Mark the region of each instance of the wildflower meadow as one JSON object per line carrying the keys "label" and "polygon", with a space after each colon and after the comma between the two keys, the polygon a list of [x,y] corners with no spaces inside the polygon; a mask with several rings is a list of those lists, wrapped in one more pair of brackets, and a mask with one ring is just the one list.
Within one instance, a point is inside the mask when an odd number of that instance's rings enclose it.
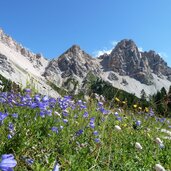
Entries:
{"label": "wildflower meadow", "polygon": [[99,100],[98,95],[94,98],[85,100],[75,99],[71,96],[66,96],[55,99],[48,96],[43,96],[39,94],[34,94],[30,89],[26,89],[24,93],[4,92],[0,92],[0,170],[5,171],[10,171],[14,170],[19,171],[56,171],[60,170],[75,171],[110,171],[158,171],[171,170],[171,121],[169,117],[166,118],[156,115],[152,108],[148,108],[146,111],[140,110],[135,105],[135,109],[126,109],[114,104],[110,109],[106,102]]}

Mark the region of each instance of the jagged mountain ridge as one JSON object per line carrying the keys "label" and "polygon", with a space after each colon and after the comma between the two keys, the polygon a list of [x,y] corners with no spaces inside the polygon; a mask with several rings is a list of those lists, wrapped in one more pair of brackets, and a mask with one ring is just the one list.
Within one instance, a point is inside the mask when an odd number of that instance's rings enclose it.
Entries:
{"label": "jagged mountain ridge", "polygon": [[[97,58],[94,58],[81,49],[78,45],[74,45],[61,55],[58,57],[48,62],[42,55],[32,53],[21,45],[16,42],[9,36],[5,35],[1,29],[0,31],[0,73],[5,77],[13,79],[12,81],[19,81],[20,79],[25,80],[21,83],[26,82],[29,73],[32,78],[36,79],[41,90],[42,89],[51,90],[53,95],[55,95],[52,89],[48,86],[47,82],[51,82],[57,86],[68,90],[77,93],[83,88],[83,81],[85,82],[87,74],[91,72],[96,76],[101,78],[117,88],[122,89],[139,97],[143,88],[147,94],[147,95],[155,93],[163,87],[168,89],[171,84],[171,68],[167,66],[167,64],[158,54],[153,51],[145,52],[140,52],[137,47],[135,43],[131,40],[125,39],[119,42],[110,54],[104,54]],[[3,69],[4,67],[9,69]]]}
{"label": "jagged mountain ridge", "polygon": [[44,72],[46,66],[47,66],[48,62],[44,57],[38,54],[35,54],[31,52],[18,43],[9,36],[4,33],[2,29],[0,29],[0,74],[6,78],[9,79],[14,82],[23,87],[26,87],[28,82],[29,82],[30,86],[35,88],[39,90],[40,93],[44,94],[48,94],[52,96],[58,96],[58,93],[52,90],[52,89],[46,82],[48,81],[42,76],[41,76]]}
{"label": "jagged mountain ridge", "polygon": [[[78,85],[81,85],[83,80],[89,72],[91,72],[96,75],[98,75],[100,72],[100,66],[98,62],[88,54],[82,50],[81,50],[79,46],[75,45],[72,46],[72,47],[67,50],[67,51],[57,58],[50,61],[48,65],[45,70],[44,74],[45,78],[49,80],[57,85],[61,87],[65,87],[66,89],[73,90],[75,84],[77,83],[78,87],[76,88],[81,87]],[[66,85],[67,81],[70,85]],[[73,81],[68,82],[68,79]]]}
{"label": "jagged mountain ridge", "polygon": [[144,84],[151,85],[153,84],[153,78],[152,73],[153,73],[159,77],[164,78],[161,76],[166,76],[169,81],[170,80],[171,72],[171,68],[167,66],[167,64],[158,54],[153,51],[145,52],[140,52],[137,47],[135,43],[131,40],[126,40],[126,39],[119,42],[109,55],[106,54],[99,57],[101,60],[102,58],[101,64],[104,68],[104,71],[113,71],[119,73],[119,75],[128,76],[134,78]]}
{"label": "jagged mountain ridge", "polygon": [[[148,61],[146,57],[142,57],[142,55],[138,50],[137,46],[135,44],[132,40],[127,40],[125,39],[118,43],[116,46],[108,56],[101,56],[102,61],[101,63],[104,68],[105,71],[111,70],[112,71],[119,73],[119,75],[128,76],[134,78],[142,83],[149,85],[152,84],[152,75],[150,71],[150,67],[148,63]],[[107,66],[106,66],[102,64],[107,63]]]}
{"label": "jagged mountain ridge", "polygon": [[[65,82],[72,77],[79,82],[78,89],[82,89],[82,81],[85,80],[87,73],[91,72],[100,77],[104,80],[111,83],[113,86],[135,94],[139,97],[143,88],[147,94],[154,94],[164,86],[167,90],[171,84],[170,79],[171,74],[170,73],[171,68],[167,66],[167,63],[157,54],[153,51],[145,52],[140,52],[137,47],[135,43],[131,40],[126,39],[119,42],[110,54],[104,54],[97,58],[94,58],[86,54],[79,46],[73,46],[58,58],[55,59],[49,63],[45,70],[44,76],[56,84],[65,87]],[[86,61],[88,58],[89,67],[86,67],[87,63],[82,61]]]}

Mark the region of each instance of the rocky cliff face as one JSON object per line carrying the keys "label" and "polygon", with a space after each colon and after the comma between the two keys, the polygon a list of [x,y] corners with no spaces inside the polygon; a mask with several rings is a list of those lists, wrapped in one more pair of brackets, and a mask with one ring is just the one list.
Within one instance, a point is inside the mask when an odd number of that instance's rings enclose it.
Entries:
{"label": "rocky cliff face", "polygon": [[43,94],[47,94],[53,96],[58,96],[58,93],[53,90],[52,89],[49,85],[47,85],[45,78],[40,75],[44,72],[44,70],[48,63],[48,61],[39,54],[35,54],[31,52],[18,43],[9,36],[7,35],[0,28],[0,73],[2,76],[15,82],[15,83],[24,87],[28,86],[28,82],[30,85],[30,87],[35,88],[41,93]]}
{"label": "rocky cliff face", "polygon": [[6,56],[0,53],[0,70],[2,70],[2,72],[6,72],[10,74],[10,75],[16,71],[12,68],[11,64],[8,60]]}
{"label": "rocky cliff face", "polygon": [[153,83],[152,82],[153,77],[150,70],[151,70],[149,64],[148,60],[144,55],[142,58],[142,54],[139,51],[135,43],[131,40],[127,40],[125,39],[118,43],[114,49],[112,50],[111,54],[107,55],[106,54],[99,57],[102,59],[101,63],[104,69],[104,71],[108,71],[109,70],[119,73],[119,75],[128,76],[134,78],[142,83],[149,85]]}
{"label": "rocky cliff face", "polygon": [[76,83],[77,84],[78,83],[80,85],[82,81],[90,71],[96,75],[100,72],[100,66],[98,62],[84,51],[80,49],[80,47],[76,45],[74,45],[70,48],[58,58],[53,60],[49,62],[49,64],[46,68],[45,73],[43,74],[46,78],[47,79],[55,83],[56,84],[64,87],[68,87],[68,84],[70,84],[68,80],[72,80],[72,81],[74,85],[69,85],[70,88],[73,89]]}
{"label": "rocky cliff face", "polygon": [[171,82],[171,68],[167,66],[167,64],[160,56],[160,55],[151,50],[152,51],[142,53],[142,57],[145,58],[147,58],[151,72],[152,72],[158,76],[158,77],[163,78],[163,76],[166,76],[168,80],[170,80]]}
{"label": "rocky cliff face", "polygon": [[13,38],[4,33],[2,29],[0,29],[0,41],[11,49],[12,49],[26,58],[32,63],[34,64],[32,65],[36,68],[39,68],[43,66],[43,64],[45,61],[45,60],[41,54],[35,54],[31,52],[20,44],[13,39],[11,39]]}

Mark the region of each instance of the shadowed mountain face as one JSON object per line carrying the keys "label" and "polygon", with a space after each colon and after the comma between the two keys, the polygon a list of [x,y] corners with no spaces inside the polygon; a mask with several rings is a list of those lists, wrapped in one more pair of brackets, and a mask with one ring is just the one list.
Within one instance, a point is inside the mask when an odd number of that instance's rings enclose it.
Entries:
{"label": "shadowed mountain face", "polygon": [[49,90],[47,83],[49,81],[59,87],[76,92],[82,89],[83,84],[86,82],[87,76],[90,73],[108,82],[115,87],[122,89],[131,93],[135,93],[138,97],[143,88],[147,94],[152,94],[163,87],[168,89],[171,84],[171,68],[167,66],[167,63],[157,54],[153,51],[145,52],[140,52],[137,47],[135,43],[131,40],[125,39],[119,42],[110,54],[104,54],[97,58],[92,57],[84,51],[78,46],[74,45],[61,55],[57,58],[50,61],[47,61],[42,55],[33,53],[28,50],[8,36],[0,29],[0,74],[12,80],[18,82],[21,80],[23,84],[28,79],[28,75],[36,80],[36,84]]}
{"label": "shadowed mountain face", "polygon": [[167,66],[167,64],[160,56],[160,55],[155,53],[155,51],[150,50],[152,51],[142,53],[143,58],[145,58],[146,57],[148,61],[150,67],[153,73],[162,78],[164,77],[162,76],[166,76],[168,80],[170,80],[171,82],[171,68]]}

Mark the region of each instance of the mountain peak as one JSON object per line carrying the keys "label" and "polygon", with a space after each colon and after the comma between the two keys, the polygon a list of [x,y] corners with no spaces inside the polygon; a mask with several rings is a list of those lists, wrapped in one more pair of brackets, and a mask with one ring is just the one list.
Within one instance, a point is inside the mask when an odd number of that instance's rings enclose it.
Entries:
{"label": "mountain peak", "polygon": [[80,50],[81,49],[79,45],[73,44],[75,45],[72,45],[70,49],[79,49]]}
{"label": "mountain peak", "polygon": [[71,46],[66,52],[70,52],[75,54],[79,52],[80,50],[81,52],[81,49],[79,45],[75,45],[75,44]]}
{"label": "mountain peak", "polygon": [[125,39],[121,40],[118,44],[125,44],[127,45],[134,44],[135,46],[135,42],[131,39]]}
{"label": "mountain peak", "polygon": [[124,39],[120,41],[113,50],[114,51],[119,50],[117,49],[124,50],[128,50],[129,49],[138,51],[137,45],[135,43],[132,39]]}

